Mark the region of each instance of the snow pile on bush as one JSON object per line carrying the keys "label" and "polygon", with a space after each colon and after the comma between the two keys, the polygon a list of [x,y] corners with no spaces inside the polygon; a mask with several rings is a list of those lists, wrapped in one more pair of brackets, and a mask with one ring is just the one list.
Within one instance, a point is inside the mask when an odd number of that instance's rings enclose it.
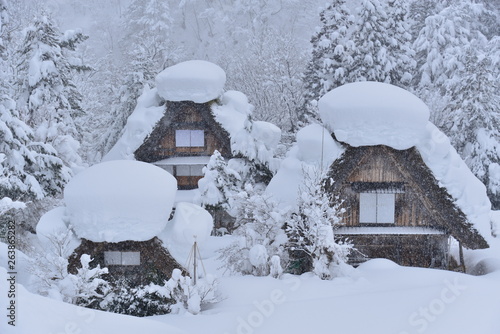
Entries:
{"label": "snow pile on bush", "polygon": [[213,227],[213,219],[210,213],[203,208],[196,204],[185,202],[177,202],[175,212],[173,219],[168,222],[165,229],[158,237],[163,241],[164,245],[178,262],[185,263],[188,258],[195,240],[201,247],[211,234]]}
{"label": "snow pile on bush", "polygon": [[251,117],[254,107],[249,103],[247,98],[243,93],[236,91],[228,91],[220,98],[219,103],[212,106],[212,111],[216,120],[229,134],[231,142],[231,150],[234,155],[242,155],[252,161],[264,164],[273,170],[276,166],[277,161],[274,158],[274,152],[281,138],[281,130],[273,124],[261,121],[252,121]]}
{"label": "snow pile on bush", "polygon": [[282,161],[279,169],[269,184],[266,190],[267,194],[272,194],[275,200],[285,206],[296,207],[298,199],[300,185],[304,183],[305,174],[326,171],[329,167],[343,152],[342,146],[332,138],[330,132],[318,124],[312,124],[305,127],[298,132],[296,136],[296,144],[289,151],[286,158]]}
{"label": "snow pile on bush", "polygon": [[156,76],[156,85],[158,90],[158,94],[167,101],[192,101],[196,103],[204,103],[216,99],[222,94],[226,80],[226,74],[220,67],[208,61],[196,60],[192,60],[180,63],[165,69]]}
{"label": "snow pile on bush", "polygon": [[127,240],[146,241],[158,235],[166,226],[174,201],[177,185],[175,178],[169,173],[162,169],[151,164],[136,161],[122,160],[116,160],[94,165],[74,177],[65,188],[64,195],[69,221],[78,237],[88,239],[95,242],[119,242]]}
{"label": "snow pile on bush", "polygon": [[162,117],[165,111],[165,107],[160,104],[161,98],[158,96],[156,88],[151,89],[146,86],[142,94],[138,99],[137,104],[133,112],[128,118],[124,129],[123,134],[117,142],[107,154],[103,157],[102,161],[119,160],[123,159],[134,160],[134,153],[144,141],[148,135],[152,132],[156,124]]}
{"label": "snow pile on bush", "polygon": [[211,303],[216,303],[219,299],[217,292],[218,281],[212,276],[197,280],[197,284],[195,286],[189,276],[183,276],[181,270],[174,269],[171,277],[168,281],[164,281],[162,285],[151,283],[148,285],[129,287],[125,282],[106,295],[97,308],[116,313],[143,317],[171,313],[178,314],[188,312],[192,314],[199,314],[202,306]]}
{"label": "snow pile on bush", "polygon": [[426,133],[426,127],[429,117],[429,110],[423,101],[411,93],[399,87],[379,82],[357,82],[338,87],[324,95],[318,102],[320,116],[325,126],[333,132],[339,141],[354,146],[387,145],[399,150],[407,149],[416,145]]}
{"label": "snow pile on bush", "polygon": [[[65,207],[58,207],[45,213],[40,219],[36,227],[36,235],[41,244],[45,249],[47,251],[53,251],[58,244],[64,247],[58,251],[63,258],[68,258],[74,250],[80,244],[80,240],[73,234],[67,223],[66,211]],[[66,244],[61,245],[61,241]]]}

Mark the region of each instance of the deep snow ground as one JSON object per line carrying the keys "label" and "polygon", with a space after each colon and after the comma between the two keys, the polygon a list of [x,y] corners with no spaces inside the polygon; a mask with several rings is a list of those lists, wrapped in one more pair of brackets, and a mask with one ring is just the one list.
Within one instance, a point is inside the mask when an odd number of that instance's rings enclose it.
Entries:
{"label": "deep snow ground", "polygon": [[[309,273],[301,276],[285,275],[279,280],[268,277],[238,276],[223,276],[219,278],[219,289],[222,301],[206,309],[200,315],[182,314],[138,318],[85,309],[32,294],[21,286],[17,287],[17,327],[8,326],[4,315],[0,327],[0,333],[32,334],[43,333],[118,333],[122,334],[143,333],[193,333],[216,334],[301,333],[384,334],[412,334],[416,333],[457,334],[500,334],[500,271],[495,271],[483,276],[475,276],[440,270],[401,267],[387,260],[378,259],[370,261],[351,271],[348,276],[328,281],[322,281]],[[222,238],[211,237],[201,250],[207,271],[221,275],[215,249],[230,241],[230,236]],[[6,271],[0,267],[0,279],[5,282]],[[4,311],[6,296],[3,290],[0,299]]]}

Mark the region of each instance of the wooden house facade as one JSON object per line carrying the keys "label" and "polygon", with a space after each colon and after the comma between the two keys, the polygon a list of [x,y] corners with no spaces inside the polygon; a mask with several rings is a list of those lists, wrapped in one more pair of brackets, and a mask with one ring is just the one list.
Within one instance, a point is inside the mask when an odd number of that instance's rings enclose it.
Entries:
{"label": "wooden house facade", "polygon": [[342,226],[336,230],[336,235],[353,243],[356,250],[351,256],[350,260],[353,265],[371,258],[387,258],[401,265],[412,266],[442,268],[448,268],[450,235],[459,241],[460,245],[470,249],[487,248],[487,243],[467,219],[465,215],[455,204],[445,188],[440,187],[430,170],[426,165],[415,147],[405,150],[397,150],[383,145],[355,147],[346,145],[347,149],[341,158],[334,162],[330,168],[328,176],[324,184],[325,190],[331,194],[331,202],[340,204],[344,211],[341,221]]}
{"label": "wooden house facade", "polygon": [[205,103],[197,103],[190,101],[182,101],[178,102],[166,101],[166,111],[164,115],[143,143],[134,153],[136,160],[152,163],[170,172],[177,180],[179,189],[184,190],[196,188],[198,180],[203,177],[202,169],[208,162],[214,151],[218,150],[224,158],[229,158],[231,154],[230,140],[228,133],[215,120],[211,111],[212,101]]}
{"label": "wooden house facade", "polygon": [[130,286],[146,285],[152,282],[158,284],[170,278],[173,270],[177,268],[183,270],[183,266],[178,263],[162,245],[162,243],[156,236],[150,240],[146,241],[125,241],[113,243],[111,242],[94,242],[83,238],[80,246],[76,248],[70,257],[68,263],[68,271],[75,274],[81,266],[80,259],[83,254],[89,254],[92,258],[91,267],[99,266],[108,268],[108,281],[113,282],[125,279]]}

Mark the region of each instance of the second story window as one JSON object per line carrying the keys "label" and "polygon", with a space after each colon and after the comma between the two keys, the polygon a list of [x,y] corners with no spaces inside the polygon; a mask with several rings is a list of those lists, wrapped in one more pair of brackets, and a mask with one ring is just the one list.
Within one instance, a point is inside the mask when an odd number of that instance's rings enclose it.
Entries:
{"label": "second story window", "polygon": [[205,145],[204,130],[176,130],[175,137],[176,147],[204,147]]}

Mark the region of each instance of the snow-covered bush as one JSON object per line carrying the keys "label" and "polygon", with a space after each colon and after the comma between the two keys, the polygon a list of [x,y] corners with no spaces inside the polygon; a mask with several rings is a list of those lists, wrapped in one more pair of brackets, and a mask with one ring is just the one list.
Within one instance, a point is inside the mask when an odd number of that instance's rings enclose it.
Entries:
{"label": "snow-covered bush", "polygon": [[114,287],[104,298],[97,308],[105,311],[136,316],[140,317],[165,314],[170,313],[171,309],[171,305],[175,303],[166,287],[154,284],[144,285],[136,287],[131,287],[129,283],[125,280],[116,281]]}
{"label": "snow-covered bush", "polygon": [[[71,274],[67,272],[68,260],[64,257],[53,253],[42,256],[33,258],[31,267],[32,273],[37,279],[37,285],[38,293],[49,297],[55,299],[74,304],[87,307],[95,308],[109,290],[109,283],[102,277],[108,273],[107,268],[101,268],[99,264],[96,268],[90,268],[91,257],[87,254],[83,254],[80,259],[82,267],[78,270],[76,274]],[[52,236],[53,240],[57,240],[61,243],[65,242],[67,236],[63,234],[56,236]]]}
{"label": "snow-covered bush", "polygon": [[241,178],[238,172],[229,167],[228,164],[221,155],[219,151],[215,150],[211,157],[209,162],[204,169],[204,177],[198,182],[202,203],[207,209],[216,209],[221,208],[225,210],[230,210],[234,193],[240,188]]}
{"label": "snow-covered bush", "polygon": [[220,259],[225,263],[225,267],[233,273],[250,274],[258,276],[270,275],[272,267],[273,276],[276,276],[280,269],[287,261],[287,254],[284,250],[284,246],[287,240],[283,226],[288,215],[288,210],[280,208],[277,203],[270,198],[270,195],[263,194],[258,191],[250,184],[246,184],[244,190],[239,193],[236,197],[237,205],[235,226],[238,226],[232,234],[238,237],[237,240],[228,246],[220,250]]}
{"label": "snow-covered bush", "polygon": [[208,276],[203,279],[198,279],[195,285],[189,276],[183,276],[181,270],[175,268],[172,273],[172,277],[162,285],[152,283],[136,287],[130,287],[129,283],[124,280],[116,282],[115,286],[99,305],[100,309],[116,313],[131,315],[139,317],[171,313],[177,313],[188,312],[192,314],[199,314],[203,305],[219,301],[217,294],[217,280],[212,276]]}
{"label": "snow-covered bush", "polygon": [[109,283],[101,277],[109,273],[107,268],[101,268],[99,264],[94,268],[90,268],[90,263],[93,259],[87,254],[83,254],[80,259],[82,267],[78,269],[77,274],[68,274],[63,280],[60,285],[66,283],[73,288],[73,299],[72,303],[78,305],[86,307],[92,307],[98,304],[107,293],[109,290]]}
{"label": "snow-covered bush", "polygon": [[333,227],[339,224],[339,205],[332,206],[327,194],[323,190],[321,182],[324,178],[317,168],[312,168],[304,173],[305,177],[304,182],[301,186],[298,206],[292,213],[288,220],[285,228],[288,238],[287,249],[290,253],[290,262],[289,271],[299,274],[311,271],[322,279],[330,279],[341,274],[346,265],[347,257],[353,245],[335,240]]}
{"label": "snow-covered bush", "polygon": [[181,271],[178,269],[174,269],[171,278],[164,284],[170,293],[170,296],[177,302],[172,307],[172,312],[177,313],[183,312],[186,310],[192,314],[197,314],[200,312],[203,305],[219,302],[219,298],[217,292],[218,281],[211,275],[201,279],[198,278],[195,285],[189,276],[183,276]]}

